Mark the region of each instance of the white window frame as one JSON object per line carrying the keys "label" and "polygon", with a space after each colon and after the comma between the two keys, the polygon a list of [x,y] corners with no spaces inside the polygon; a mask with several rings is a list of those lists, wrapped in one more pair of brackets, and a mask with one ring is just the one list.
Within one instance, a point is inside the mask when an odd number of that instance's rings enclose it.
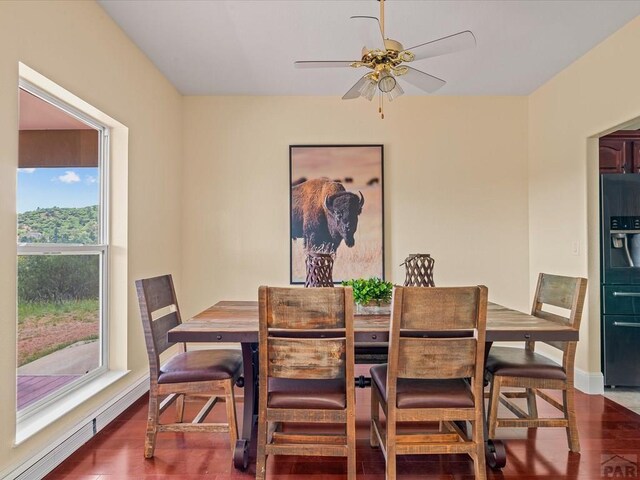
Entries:
{"label": "white window frame", "polygon": [[51,244],[39,244],[17,243],[17,257],[27,255],[98,255],[100,260],[100,276],[99,333],[100,337],[99,366],[80,378],[64,386],[47,396],[16,412],[18,422],[22,421],[39,413],[52,403],[107,372],[109,365],[109,257],[110,245],[109,226],[110,222],[109,209],[109,161],[110,131],[107,126],[74,107],[41,89],[24,78],[19,78],[19,84],[20,88],[61,110],[98,131],[99,147],[98,151],[99,191],[99,232],[97,245]]}

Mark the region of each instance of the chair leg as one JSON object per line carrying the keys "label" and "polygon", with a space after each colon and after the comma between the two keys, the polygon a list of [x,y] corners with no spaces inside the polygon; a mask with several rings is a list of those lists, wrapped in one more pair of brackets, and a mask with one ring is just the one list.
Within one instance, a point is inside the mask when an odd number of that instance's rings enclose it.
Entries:
{"label": "chair leg", "polygon": [[266,418],[266,409],[261,406],[259,414],[258,425],[257,451],[256,462],[256,480],[264,480],[266,475],[266,447],[268,426]]}
{"label": "chair leg", "polygon": [[[396,480],[396,430],[395,419],[390,419],[387,416],[386,421],[385,437],[386,443],[386,480]],[[389,411],[392,407],[388,407]]]}
{"label": "chair leg", "polygon": [[527,399],[527,403],[529,418],[534,419],[538,417],[537,404],[536,397],[536,393],[535,389],[531,388],[527,388],[526,391]]}
{"label": "chair leg", "polygon": [[347,437],[347,476],[348,480],[356,480],[356,440],[355,417],[355,413],[352,409],[351,412],[348,412],[346,429]]}
{"label": "chair leg", "polygon": [[379,425],[379,418],[380,404],[378,394],[375,386],[371,385],[371,409],[370,416],[371,420],[370,427],[370,446],[376,448],[374,447],[379,447],[379,443],[378,438],[375,432],[375,424],[378,423]]}
{"label": "chair leg", "polygon": [[395,445],[391,446],[388,446],[386,451],[387,455],[386,462],[386,473],[385,480],[396,480],[396,449]]}
{"label": "chair leg", "polygon": [[473,455],[474,467],[475,480],[486,480],[487,476],[486,469],[485,450],[484,427],[483,425],[482,410],[479,411],[472,426],[472,438],[476,446],[475,456]]}
{"label": "chair leg", "polygon": [[499,403],[499,399],[501,383],[501,376],[493,376],[492,378],[490,390],[490,396],[488,410],[488,417],[487,421],[488,425],[488,434],[491,439],[495,438],[495,432],[497,425],[498,421],[497,416],[497,412]]}
{"label": "chair leg", "polygon": [[175,419],[176,423],[181,423],[183,422],[184,412],[185,394],[181,394],[179,395],[178,395],[175,402],[176,402],[176,412]]}
{"label": "chair leg", "polygon": [[157,394],[151,391],[150,390],[149,397],[148,415],[144,451],[145,458],[152,458],[154,455],[157,431],[157,427],[159,422],[159,408]]}
{"label": "chair leg", "polygon": [[230,445],[233,457],[235,451],[235,447],[238,437],[238,433],[236,409],[234,389],[233,385],[233,380],[230,380],[224,384],[225,396],[225,401],[227,417],[227,421],[229,426]]}
{"label": "chair leg", "polygon": [[579,434],[578,433],[576,416],[575,405],[575,392],[573,386],[569,386],[566,390],[563,391],[563,398],[564,416],[568,421],[568,425],[566,429],[569,449],[573,452],[580,452]]}

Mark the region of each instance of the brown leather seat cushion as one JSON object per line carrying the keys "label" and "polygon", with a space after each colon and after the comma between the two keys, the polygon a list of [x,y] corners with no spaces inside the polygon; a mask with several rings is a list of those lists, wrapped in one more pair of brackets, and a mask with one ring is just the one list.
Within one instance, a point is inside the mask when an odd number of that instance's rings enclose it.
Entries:
{"label": "brown leather seat cushion", "polygon": [[161,367],[158,383],[170,383],[191,382],[219,380],[234,378],[241,372],[242,366],[242,356],[240,350],[224,349],[212,349],[210,350],[199,350],[186,352],[178,354],[171,358],[166,364]]}
{"label": "brown leather seat cushion", "polygon": [[522,348],[496,347],[492,347],[489,353],[486,364],[486,369],[494,375],[537,378],[566,380],[566,375],[561,366],[546,357],[533,352],[529,352]]}
{"label": "brown leather seat cushion", "polygon": [[[467,382],[462,379],[411,379],[399,378],[397,384],[397,408],[472,408],[474,404],[473,395]],[[382,398],[387,399],[386,388],[387,364],[373,366],[370,370],[372,379],[372,388],[377,388]]]}
{"label": "brown leather seat cushion", "polygon": [[297,379],[269,378],[269,389],[268,408],[319,409],[340,410],[346,408],[346,387],[344,379],[319,380]]}

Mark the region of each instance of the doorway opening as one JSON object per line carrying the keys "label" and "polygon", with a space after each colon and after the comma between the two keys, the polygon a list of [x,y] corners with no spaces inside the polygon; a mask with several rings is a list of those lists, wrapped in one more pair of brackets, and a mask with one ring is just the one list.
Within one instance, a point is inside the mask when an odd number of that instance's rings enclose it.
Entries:
{"label": "doorway opening", "polygon": [[604,132],[590,142],[590,154],[597,148],[595,175],[597,182],[589,181],[590,214],[590,239],[597,248],[592,248],[589,257],[590,277],[599,280],[592,283],[592,304],[597,301],[598,305],[593,311],[598,312],[600,320],[598,327],[601,364],[601,369],[604,379],[604,396],[640,414],[640,369],[635,358],[637,354],[637,342],[640,338],[640,257],[640,119],[636,119]]}

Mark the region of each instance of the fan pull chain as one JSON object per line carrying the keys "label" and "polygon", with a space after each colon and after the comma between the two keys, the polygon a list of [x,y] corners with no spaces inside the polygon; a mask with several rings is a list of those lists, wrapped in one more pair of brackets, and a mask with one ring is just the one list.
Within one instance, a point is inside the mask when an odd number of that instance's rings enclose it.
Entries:
{"label": "fan pull chain", "polygon": [[383,106],[383,104],[384,98],[382,93],[380,93],[379,96],[379,112],[381,116],[381,119],[384,119]]}

